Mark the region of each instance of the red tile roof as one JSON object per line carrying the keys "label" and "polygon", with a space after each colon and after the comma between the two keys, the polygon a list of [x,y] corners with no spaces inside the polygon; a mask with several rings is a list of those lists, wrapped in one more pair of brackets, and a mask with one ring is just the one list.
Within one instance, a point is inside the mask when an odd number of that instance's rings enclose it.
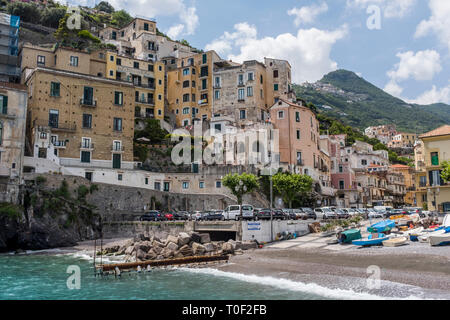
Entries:
{"label": "red tile roof", "polygon": [[444,125],[434,130],[424,134],[420,135],[419,138],[423,138],[434,137],[439,136],[450,135],[450,125]]}

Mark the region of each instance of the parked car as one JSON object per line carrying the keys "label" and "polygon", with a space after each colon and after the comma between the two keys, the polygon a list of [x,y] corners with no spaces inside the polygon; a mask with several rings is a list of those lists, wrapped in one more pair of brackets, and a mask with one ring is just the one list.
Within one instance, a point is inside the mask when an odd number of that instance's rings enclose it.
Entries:
{"label": "parked car", "polygon": [[174,212],[173,215],[174,220],[189,220],[190,216],[190,214],[186,211],[176,211],[178,212]]}
{"label": "parked car", "polygon": [[308,215],[301,209],[292,209],[293,214],[296,216],[295,220],[304,220],[308,219]]}
{"label": "parked car", "polygon": [[259,209],[254,209],[254,216],[255,220],[270,220],[271,218],[271,209],[267,208],[262,208],[264,209],[257,208]]}
{"label": "parked car", "polygon": [[401,215],[407,215],[409,214],[407,210],[403,209],[394,209],[392,210],[388,212],[387,211],[386,217],[396,216]]}
{"label": "parked car", "polygon": [[253,211],[254,210],[253,206],[249,205],[242,205],[242,218],[241,215],[241,206],[239,205],[229,205],[224,211],[224,215],[226,220],[235,220],[237,221],[241,219],[252,219],[254,218]]}
{"label": "parked car", "polygon": [[273,209],[273,219],[280,220],[287,220],[287,218],[284,212],[282,211],[284,210],[278,209]]}
{"label": "parked car", "polygon": [[340,219],[348,219],[350,216],[350,214],[349,214],[347,209],[335,209],[334,212],[338,215],[336,216]]}
{"label": "parked car", "polygon": [[351,217],[356,215],[360,213],[354,208],[349,208],[347,212],[348,212],[348,213]]}
{"label": "parked car", "polygon": [[315,208],[314,211],[318,219],[324,219],[322,220],[331,219],[336,219],[337,217],[336,213],[329,207],[323,207],[321,208]]}
{"label": "parked car", "polygon": [[161,212],[156,210],[152,210],[147,212],[138,219],[141,221],[164,221],[165,219]]}
{"label": "parked car", "polygon": [[225,217],[222,210],[211,210],[213,211],[208,211],[203,213],[202,216],[202,220],[208,221],[221,220],[225,220]]}
{"label": "parked car", "polygon": [[419,207],[412,207],[410,208],[408,207],[404,209],[408,211],[408,214],[420,214],[418,215],[422,218],[424,218],[427,216],[423,213],[423,209]]}
{"label": "parked car", "polygon": [[366,211],[368,211],[368,218],[370,219],[379,218],[383,218],[383,213],[375,210],[376,209],[370,208]]}
{"label": "parked car", "polygon": [[316,220],[317,219],[317,215],[314,211],[313,209],[304,207],[300,209],[306,214],[308,219],[312,219]]}
{"label": "parked car", "polygon": [[191,215],[191,220],[198,221],[202,220],[202,212],[198,211],[194,211]]}
{"label": "parked car", "polygon": [[388,217],[390,211],[394,209],[390,206],[375,206],[374,209],[378,212],[382,214],[384,218]]}
{"label": "parked car", "polygon": [[293,209],[282,209],[283,213],[284,213],[286,218],[292,220],[297,220],[297,216],[294,212]]}
{"label": "parked car", "polygon": [[165,221],[172,221],[174,220],[174,216],[172,211],[166,211],[161,213]]}

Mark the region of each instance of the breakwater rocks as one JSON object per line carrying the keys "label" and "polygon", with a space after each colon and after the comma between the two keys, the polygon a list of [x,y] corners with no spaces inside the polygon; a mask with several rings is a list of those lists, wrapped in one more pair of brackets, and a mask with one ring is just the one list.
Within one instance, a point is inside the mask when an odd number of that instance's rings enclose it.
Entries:
{"label": "breakwater rocks", "polygon": [[254,241],[238,241],[230,240],[226,242],[222,241],[211,241],[208,233],[187,232],[181,232],[177,236],[169,235],[164,239],[154,235],[150,236],[142,234],[130,240],[122,246],[118,245],[113,245],[103,248],[103,251],[98,251],[96,255],[115,256],[121,256],[125,255],[125,262],[136,262],[154,260],[159,260],[203,255],[242,254],[244,250],[255,249],[259,245]]}

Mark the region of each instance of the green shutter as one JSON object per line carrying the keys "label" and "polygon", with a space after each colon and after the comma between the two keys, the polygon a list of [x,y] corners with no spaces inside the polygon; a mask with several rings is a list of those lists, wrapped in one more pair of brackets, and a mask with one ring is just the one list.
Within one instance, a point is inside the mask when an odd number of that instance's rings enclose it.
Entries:
{"label": "green shutter", "polygon": [[7,114],[8,100],[8,96],[1,96],[3,101],[2,106],[2,112],[3,114]]}

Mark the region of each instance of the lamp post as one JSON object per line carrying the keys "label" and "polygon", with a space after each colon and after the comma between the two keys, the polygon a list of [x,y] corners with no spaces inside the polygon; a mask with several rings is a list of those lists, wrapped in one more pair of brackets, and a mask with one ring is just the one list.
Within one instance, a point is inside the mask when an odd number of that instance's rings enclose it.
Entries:
{"label": "lamp post", "polygon": [[434,208],[437,213],[438,213],[439,208],[438,210],[436,195],[439,195],[440,191],[440,190],[441,189],[437,188],[430,189],[432,188],[428,189],[428,193],[431,197],[432,194],[434,199],[433,204]]}

